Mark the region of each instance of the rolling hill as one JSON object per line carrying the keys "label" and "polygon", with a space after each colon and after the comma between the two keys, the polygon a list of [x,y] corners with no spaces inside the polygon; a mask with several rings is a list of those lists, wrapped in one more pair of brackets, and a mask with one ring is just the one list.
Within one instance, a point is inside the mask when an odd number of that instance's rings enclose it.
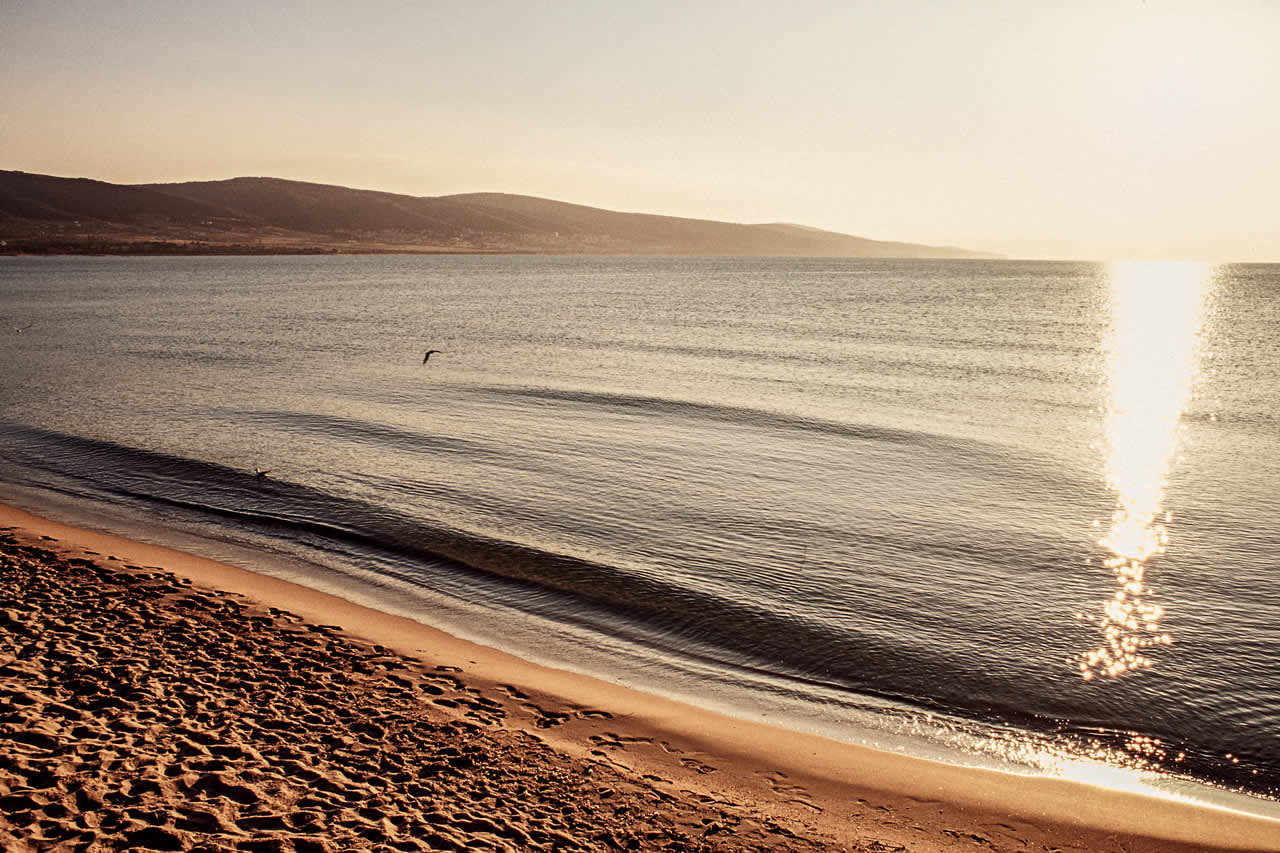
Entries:
{"label": "rolling hill", "polygon": [[942,258],[994,257],[986,253],[902,242],[884,242],[790,224],[745,224],[613,211],[528,196],[494,193],[420,197],[271,178],[237,178],[218,181],[136,185],[119,185],[83,178],[68,178],[0,170],[0,253],[127,253],[480,252]]}

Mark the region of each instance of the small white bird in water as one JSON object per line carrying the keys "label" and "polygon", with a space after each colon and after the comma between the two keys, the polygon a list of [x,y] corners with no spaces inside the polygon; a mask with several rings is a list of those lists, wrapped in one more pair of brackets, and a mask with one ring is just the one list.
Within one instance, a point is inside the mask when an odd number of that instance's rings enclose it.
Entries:
{"label": "small white bird in water", "polygon": [[270,471],[270,469],[263,469],[255,468],[254,475],[257,478],[265,478]]}
{"label": "small white bird in water", "polygon": [[425,355],[422,363],[426,364],[432,354],[441,353],[442,351],[432,349],[427,351]]}

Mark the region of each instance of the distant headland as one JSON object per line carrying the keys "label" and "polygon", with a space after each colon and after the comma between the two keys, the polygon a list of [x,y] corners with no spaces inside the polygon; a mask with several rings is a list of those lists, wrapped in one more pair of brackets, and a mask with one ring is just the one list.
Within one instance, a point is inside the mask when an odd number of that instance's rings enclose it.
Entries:
{"label": "distant headland", "polygon": [[994,258],[998,255],[951,247],[880,241],[790,224],[745,224],[613,211],[522,195],[486,193],[420,197],[263,177],[244,177],[218,181],[131,185],[0,170],[0,254],[107,254],[132,255],[451,253],[597,254],[906,258]]}

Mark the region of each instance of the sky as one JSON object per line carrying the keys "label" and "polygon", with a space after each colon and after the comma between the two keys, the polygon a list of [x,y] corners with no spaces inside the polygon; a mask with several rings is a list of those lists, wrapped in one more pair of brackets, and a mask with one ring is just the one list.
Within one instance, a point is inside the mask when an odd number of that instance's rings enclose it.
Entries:
{"label": "sky", "polygon": [[1173,0],[901,2],[498,2],[224,2],[0,0],[0,168],[128,183],[203,180],[260,175],[427,196],[479,191],[522,193],[611,209],[741,222],[792,222],[877,239],[961,246],[1025,258],[1280,260],[1280,0]]}

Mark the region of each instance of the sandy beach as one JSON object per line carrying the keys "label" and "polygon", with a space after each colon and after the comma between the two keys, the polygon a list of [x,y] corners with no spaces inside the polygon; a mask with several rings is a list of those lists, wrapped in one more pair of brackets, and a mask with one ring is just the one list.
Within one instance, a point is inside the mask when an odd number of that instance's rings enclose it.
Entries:
{"label": "sandy beach", "polygon": [[4,506],[0,511],[0,842],[6,850],[588,850],[1129,851],[1280,850],[1280,821],[1062,781],[1033,779],[924,761],[718,715],[571,673],[549,669],[294,584],[179,552],[63,525]]}

